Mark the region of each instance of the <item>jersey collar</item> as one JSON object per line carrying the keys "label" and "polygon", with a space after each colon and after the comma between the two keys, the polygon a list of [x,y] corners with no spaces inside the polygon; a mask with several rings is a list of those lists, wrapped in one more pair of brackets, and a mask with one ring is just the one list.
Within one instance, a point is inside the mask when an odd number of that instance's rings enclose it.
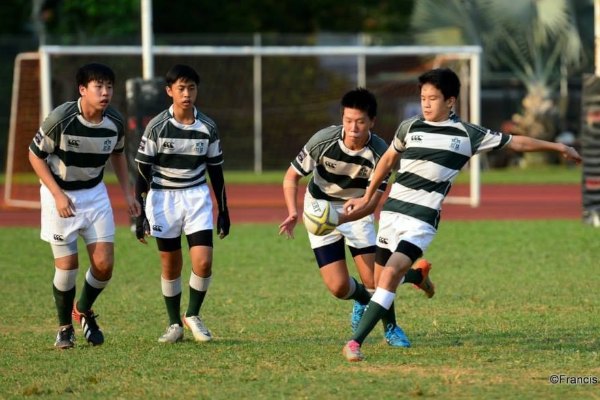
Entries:
{"label": "jersey collar", "polygon": [[[168,110],[170,117],[173,118],[174,116],[174,105],[171,105]],[[193,110],[194,114],[194,119],[198,120],[198,111],[196,107],[194,106]]]}

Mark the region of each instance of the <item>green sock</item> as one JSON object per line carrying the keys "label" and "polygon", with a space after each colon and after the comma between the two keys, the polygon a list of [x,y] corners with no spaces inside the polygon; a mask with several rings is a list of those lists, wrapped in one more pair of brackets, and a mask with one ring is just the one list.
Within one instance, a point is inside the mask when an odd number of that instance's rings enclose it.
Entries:
{"label": "green sock", "polygon": [[359,284],[354,278],[350,278],[355,281],[356,288],[354,292],[349,298],[350,299],[356,300],[358,303],[362,304],[366,304],[370,301],[371,295],[367,290],[363,284]]}
{"label": "green sock", "polygon": [[410,283],[418,285],[422,282],[423,278],[421,271],[422,270],[417,270],[410,268],[407,272],[404,277],[404,282],[402,283]]}
{"label": "green sock", "polygon": [[181,319],[180,310],[181,292],[176,295],[171,297],[163,296],[165,301],[170,323],[170,325],[176,324],[183,325]]}
{"label": "green sock", "polygon": [[364,343],[363,342],[376,325],[377,323],[386,312],[387,310],[380,305],[372,301],[370,301],[366,308],[362,318],[359,324],[356,332],[352,338],[354,340],[361,344]]}
{"label": "green sock", "polygon": [[384,329],[390,324],[394,325],[394,327],[397,323],[396,319],[394,302],[393,301],[390,307],[385,313],[382,317],[382,321],[384,328]]}
{"label": "green sock", "polygon": [[70,290],[65,292],[58,290],[53,284],[53,292],[58,318],[59,324],[60,326],[72,324],[72,309],[75,296],[76,292],[76,288],[74,287]]}
{"label": "green sock", "polygon": [[200,309],[201,307],[207,292],[205,291],[200,291],[196,290],[190,286],[189,289],[189,302],[186,314],[186,316],[195,316],[199,315]]}
{"label": "green sock", "polygon": [[91,309],[93,304],[103,289],[95,288],[89,284],[86,279],[80,297],[77,303],[77,307],[78,311],[83,312]]}

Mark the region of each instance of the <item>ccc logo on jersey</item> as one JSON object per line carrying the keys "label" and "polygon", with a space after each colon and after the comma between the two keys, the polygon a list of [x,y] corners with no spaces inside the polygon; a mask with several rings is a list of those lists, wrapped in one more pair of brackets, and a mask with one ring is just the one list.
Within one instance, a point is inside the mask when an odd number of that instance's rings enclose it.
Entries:
{"label": "ccc logo on jersey", "polygon": [[175,149],[175,143],[171,141],[167,141],[163,143],[162,147],[163,149],[167,149],[171,150]]}

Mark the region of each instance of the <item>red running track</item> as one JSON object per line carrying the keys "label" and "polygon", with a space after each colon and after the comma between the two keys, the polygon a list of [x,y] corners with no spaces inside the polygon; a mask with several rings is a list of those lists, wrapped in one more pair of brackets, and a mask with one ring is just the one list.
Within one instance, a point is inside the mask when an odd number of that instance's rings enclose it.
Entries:
{"label": "red running track", "polygon": [[[513,220],[536,219],[580,219],[582,211],[581,187],[577,185],[481,185],[481,205],[477,207],[446,203],[442,210],[442,220]],[[280,185],[228,185],[227,190],[232,224],[250,222],[254,223],[258,222],[277,223],[283,221],[287,214]],[[0,226],[39,226],[40,210],[10,207],[4,205],[4,188],[0,186]],[[125,202],[117,186],[108,186],[115,211],[116,222],[120,225],[129,225],[129,220],[125,208]],[[35,200],[39,199],[39,189],[35,185],[21,190],[29,198]],[[468,185],[456,185],[451,192],[451,196],[463,196],[468,194]]]}

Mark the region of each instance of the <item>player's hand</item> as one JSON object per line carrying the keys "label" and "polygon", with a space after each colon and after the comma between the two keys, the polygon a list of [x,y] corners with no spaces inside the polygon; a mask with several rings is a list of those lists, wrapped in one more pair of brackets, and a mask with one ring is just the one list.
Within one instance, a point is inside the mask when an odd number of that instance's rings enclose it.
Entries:
{"label": "player's hand", "polygon": [[294,233],[293,233],[295,225],[297,224],[297,219],[298,219],[297,215],[289,215],[279,226],[279,235],[284,235],[289,239],[293,239],[294,237]]}
{"label": "player's hand", "polygon": [[561,152],[563,157],[568,160],[571,160],[577,162],[575,163],[579,163],[582,161],[582,157],[579,154],[573,147],[567,146],[565,144],[565,149]]}
{"label": "player's hand", "polygon": [[343,207],[345,214],[350,215],[355,214],[359,212],[365,207],[367,206],[368,202],[364,197],[360,197],[362,198],[358,198],[350,199],[346,201]]}
{"label": "player's hand", "polygon": [[56,208],[58,213],[61,218],[67,218],[75,216],[75,206],[69,196],[68,196],[62,191],[55,196],[55,200]]}
{"label": "player's hand", "polygon": [[133,217],[137,217],[141,215],[142,211],[142,203],[136,199],[128,197],[127,199],[129,216]]}
{"label": "player's hand", "polygon": [[217,232],[219,236],[220,239],[222,239],[228,235],[230,230],[230,218],[227,209],[223,211],[219,211],[217,218]]}
{"label": "player's hand", "polygon": [[136,237],[142,244],[147,244],[146,237],[150,235],[150,230],[149,223],[144,213],[140,213],[142,214],[136,217],[136,227],[135,231]]}

